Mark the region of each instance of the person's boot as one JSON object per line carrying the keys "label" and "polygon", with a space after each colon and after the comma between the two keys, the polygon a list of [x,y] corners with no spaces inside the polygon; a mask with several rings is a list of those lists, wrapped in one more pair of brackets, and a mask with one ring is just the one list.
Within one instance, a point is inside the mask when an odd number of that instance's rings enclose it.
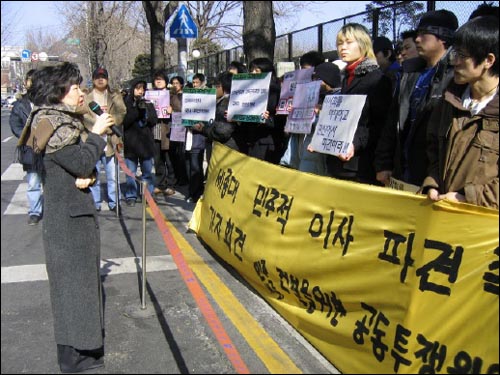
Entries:
{"label": "person's boot", "polygon": [[75,373],[97,368],[104,366],[104,349],[103,347],[93,350],[79,350],[70,346],[57,344],[57,355],[60,369],[62,373]]}

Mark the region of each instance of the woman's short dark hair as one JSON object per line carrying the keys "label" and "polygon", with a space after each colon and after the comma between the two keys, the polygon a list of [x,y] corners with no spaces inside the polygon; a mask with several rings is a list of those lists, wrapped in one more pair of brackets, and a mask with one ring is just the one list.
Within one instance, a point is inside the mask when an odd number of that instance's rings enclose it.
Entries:
{"label": "woman's short dark hair", "polygon": [[31,102],[36,106],[53,105],[61,103],[62,100],[69,91],[72,85],[80,85],[83,80],[78,67],[75,63],[64,62],[55,66],[49,66],[38,69],[34,72],[32,79],[32,84],[28,91],[28,96]]}
{"label": "woman's short dark hair", "polygon": [[230,72],[225,71],[221,73],[217,76],[215,80],[215,84],[220,84],[222,88],[224,93],[229,93],[231,92],[232,78],[233,74]]}
{"label": "woman's short dark hair", "polygon": [[179,76],[175,76],[170,79],[170,84],[172,84],[174,80],[180,81],[179,82],[180,84],[184,86],[184,81],[183,77]]}
{"label": "woman's short dark hair", "polygon": [[238,61],[233,61],[229,64],[228,69],[234,68],[237,69],[237,73],[247,73],[248,71],[247,67],[242,63]]}
{"label": "woman's short dark hair", "polygon": [[261,72],[265,73],[266,72],[272,72],[272,76],[276,76],[276,74],[273,63],[270,59],[262,57],[263,58],[257,58],[251,61],[249,65],[249,70],[250,72],[255,69],[257,68],[261,70]]}
{"label": "woman's short dark hair", "polygon": [[309,51],[300,57],[300,62],[299,62],[301,67],[309,65],[309,66],[314,67],[315,67],[324,62],[325,62],[325,58],[323,54],[318,51]]}
{"label": "woman's short dark hair", "polygon": [[159,78],[163,79],[167,84],[168,81],[168,77],[166,73],[163,69],[157,69],[153,74],[153,81]]}
{"label": "woman's short dark hair", "polygon": [[490,52],[495,55],[495,61],[489,71],[492,76],[499,76],[498,57],[499,48],[498,46],[499,30],[498,18],[491,16],[480,16],[472,19],[464,24],[455,32],[453,46],[456,49],[462,50],[471,56],[476,65],[484,61]]}

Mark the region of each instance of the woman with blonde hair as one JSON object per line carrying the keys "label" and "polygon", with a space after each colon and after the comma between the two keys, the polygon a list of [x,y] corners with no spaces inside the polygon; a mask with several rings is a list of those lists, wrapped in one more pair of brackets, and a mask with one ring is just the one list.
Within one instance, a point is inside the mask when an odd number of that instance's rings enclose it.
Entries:
{"label": "woman with blonde hair", "polygon": [[380,185],[377,181],[373,164],[375,148],[391,102],[392,97],[391,80],[383,74],[377,63],[373,49],[371,37],[367,29],[361,24],[351,23],[343,26],[338,33],[336,41],[339,55],[343,62],[347,64],[344,71],[340,95],[367,95],[366,99],[352,144],[347,153],[339,156],[327,156],[327,162],[328,174],[332,177],[366,183]]}

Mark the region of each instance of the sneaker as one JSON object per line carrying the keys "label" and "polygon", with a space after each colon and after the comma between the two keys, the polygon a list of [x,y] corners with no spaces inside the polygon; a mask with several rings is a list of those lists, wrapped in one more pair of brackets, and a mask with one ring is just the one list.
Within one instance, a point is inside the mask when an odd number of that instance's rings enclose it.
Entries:
{"label": "sneaker", "polygon": [[136,200],[134,199],[127,199],[126,202],[127,206],[132,207],[134,207],[136,204]]}
{"label": "sneaker", "polygon": [[173,195],[177,192],[172,188],[168,188],[164,190],[164,194],[168,196]]}
{"label": "sneaker", "polygon": [[34,215],[30,215],[28,221],[28,225],[37,225],[41,219],[40,216]]}
{"label": "sneaker", "polygon": [[101,211],[101,207],[96,207],[96,211],[99,212]]}

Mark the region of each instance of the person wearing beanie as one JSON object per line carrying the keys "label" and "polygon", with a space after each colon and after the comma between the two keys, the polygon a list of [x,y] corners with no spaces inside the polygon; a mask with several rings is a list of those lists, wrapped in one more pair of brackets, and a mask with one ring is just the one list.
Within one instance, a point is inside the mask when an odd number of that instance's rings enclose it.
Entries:
{"label": "person wearing beanie", "polygon": [[[126,108],[120,91],[111,89],[109,85],[109,78],[108,71],[102,67],[97,67],[92,74],[92,88],[85,96],[85,104],[88,108],[90,102],[95,101],[105,113],[109,113],[117,126],[121,126],[126,113]],[[119,184],[116,184],[116,170],[115,149],[121,145],[123,140],[109,130],[104,137],[107,141],[107,145],[96,166],[97,170],[100,171],[101,167],[105,169],[107,188],[107,205],[110,211],[116,212],[120,199],[120,191]],[[101,183],[98,178],[97,183],[90,187],[94,201],[95,206],[97,211],[101,211],[102,205]],[[96,120],[97,115],[90,110],[84,116],[84,121],[86,128],[90,130]]]}
{"label": "person wearing beanie", "polygon": [[431,112],[453,77],[453,67],[449,60],[449,47],[453,41],[454,33],[458,26],[457,17],[447,9],[425,12],[419,21],[415,42],[419,56],[412,59],[405,60],[402,67],[403,71],[396,96],[377,148],[375,159],[375,167],[377,171],[377,180],[387,186],[391,184],[391,179],[395,178],[411,185],[418,190],[427,174],[428,160],[426,153],[426,138],[427,126]]}
{"label": "person wearing beanie", "polygon": [[396,54],[393,46],[391,41],[386,37],[381,36],[374,39],[373,42],[373,47],[376,59],[379,66],[383,73],[391,80],[392,86],[392,91],[394,92],[397,84],[398,78],[398,74],[401,68],[399,63],[396,58]]}
{"label": "person wearing beanie", "polygon": [[432,201],[445,200],[464,202],[499,210],[499,174],[498,165],[499,143],[499,98],[498,94],[499,74],[499,65],[498,44],[499,30],[498,17],[493,16],[473,17],[458,29],[455,36],[451,56],[454,66],[454,79],[447,88],[445,93],[432,113],[428,128],[427,141],[427,154],[429,158],[428,174],[422,185],[422,191]]}
{"label": "person wearing beanie", "polygon": [[327,161],[328,175],[335,178],[354,181],[369,184],[380,185],[377,181],[373,163],[375,148],[389,108],[392,98],[391,80],[385,76],[377,64],[369,31],[362,24],[350,23],[343,26],[338,33],[336,39],[337,50],[341,59],[347,64],[344,70],[345,74],[342,80],[340,95],[367,95],[351,146],[346,153],[338,156],[327,155]]}

